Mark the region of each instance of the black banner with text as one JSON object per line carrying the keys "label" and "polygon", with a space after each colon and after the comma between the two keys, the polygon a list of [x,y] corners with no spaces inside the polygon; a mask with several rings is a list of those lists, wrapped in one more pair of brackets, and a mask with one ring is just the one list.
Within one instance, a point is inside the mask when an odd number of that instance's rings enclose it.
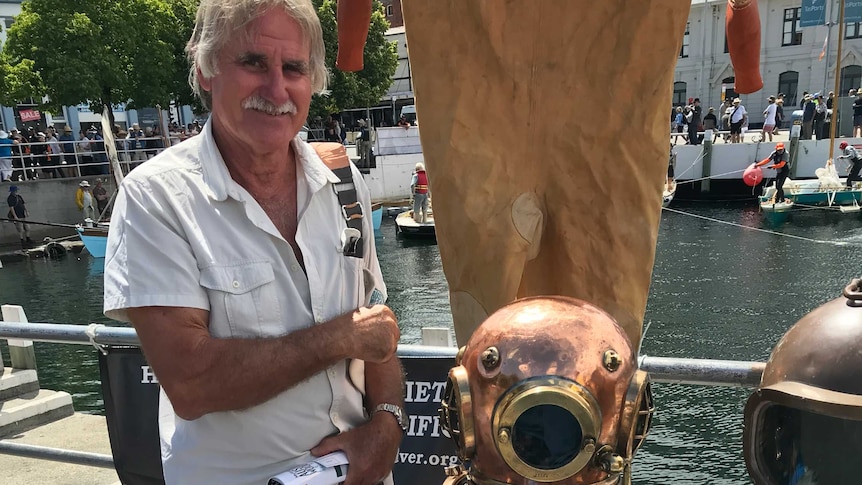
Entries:
{"label": "black banner with text", "polygon": [[[100,353],[99,360],[105,410],[115,467],[122,482],[127,485],[163,485],[158,428],[158,411],[159,389],[158,382],[139,348],[106,348],[107,356]],[[445,479],[444,468],[457,462],[454,444],[442,430],[438,413],[449,369],[455,364],[452,357],[438,358],[402,358],[406,375],[405,398],[405,410],[409,417],[407,434],[402,442],[393,470],[395,485],[440,485]]]}

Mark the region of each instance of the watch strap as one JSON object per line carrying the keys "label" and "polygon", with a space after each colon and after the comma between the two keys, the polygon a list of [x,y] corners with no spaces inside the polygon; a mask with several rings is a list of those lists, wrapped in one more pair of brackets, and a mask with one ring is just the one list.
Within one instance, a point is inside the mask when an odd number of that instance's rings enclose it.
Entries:
{"label": "watch strap", "polygon": [[407,423],[407,416],[402,407],[391,403],[381,403],[374,408],[372,415],[382,411],[391,413],[396,419],[403,432],[406,432],[408,428]]}

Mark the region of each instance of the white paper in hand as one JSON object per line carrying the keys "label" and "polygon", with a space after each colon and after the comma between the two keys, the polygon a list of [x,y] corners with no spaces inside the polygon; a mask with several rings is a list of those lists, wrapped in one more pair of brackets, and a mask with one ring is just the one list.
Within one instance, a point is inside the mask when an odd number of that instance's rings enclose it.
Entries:
{"label": "white paper in hand", "polygon": [[315,459],[307,463],[296,466],[280,474],[270,478],[266,485],[336,485],[343,482],[346,477],[348,466],[347,456],[344,452],[338,451]]}

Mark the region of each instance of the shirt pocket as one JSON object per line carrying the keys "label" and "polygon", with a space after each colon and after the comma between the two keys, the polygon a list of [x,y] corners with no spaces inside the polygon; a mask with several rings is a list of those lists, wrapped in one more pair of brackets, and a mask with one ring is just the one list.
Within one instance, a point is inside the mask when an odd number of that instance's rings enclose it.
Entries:
{"label": "shirt pocket", "polygon": [[201,269],[200,285],[207,289],[210,302],[210,330],[214,337],[256,338],[280,335],[284,333],[273,267],[269,261],[253,261],[221,265],[212,265]]}

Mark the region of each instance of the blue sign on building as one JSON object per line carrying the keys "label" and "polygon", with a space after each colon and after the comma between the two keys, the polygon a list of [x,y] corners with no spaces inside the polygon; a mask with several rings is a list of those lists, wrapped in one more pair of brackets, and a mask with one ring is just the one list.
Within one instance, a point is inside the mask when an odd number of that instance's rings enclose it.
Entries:
{"label": "blue sign on building", "polygon": [[[802,2],[800,18],[800,27],[812,27],[826,24],[826,0],[803,0]],[[857,2],[847,2],[850,3],[857,3]],[[858,2],[862,4],[862,1]]]}
{"label": "blue sign on building", "polygon": [[845,6],[844,17],[845,23],[851,23],[862,22],[862,0],[848,0],[845,2]]}

